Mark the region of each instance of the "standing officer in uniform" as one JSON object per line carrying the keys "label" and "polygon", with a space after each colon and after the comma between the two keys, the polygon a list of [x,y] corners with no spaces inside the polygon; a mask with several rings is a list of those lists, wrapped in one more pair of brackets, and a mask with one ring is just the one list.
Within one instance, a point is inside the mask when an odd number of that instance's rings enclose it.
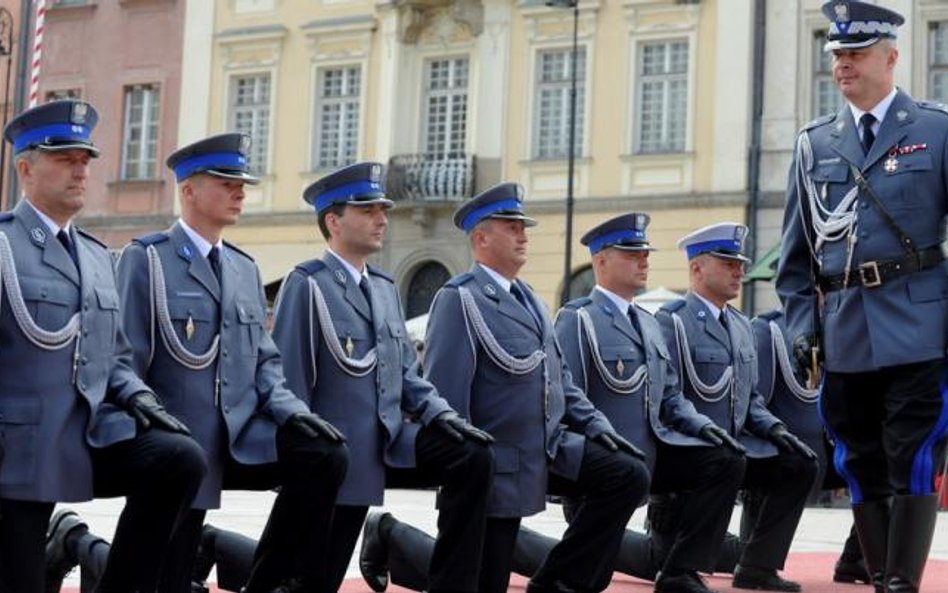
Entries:
{"label": "standing officer in uniform", "polygon": [[207,508],[219,508],[221,490],[264,490],[280,487],[259,547],[245,592],[269,592],[282,584],[281,592],[312,591],[327,582],[328,535],[336,493],[346,471],[346,449],[340,432],[315,414],[286,387],[278,350],[263,325],[266,303],[258,269],[250,256],[220,237],[225,228],[236,223],[242,208],[245,184],[259,181],[248,173],[246,157],[251,137],[236,132],[208,137],[177,150],[166,160],[178,183],[182,216],[170,229],[135,239],[122,253],[117,274],[125,327],[133,354],[133,368],[152,385],[170,411],[183,421],[207,453],[210,467],[191,510],[175,535],[173,555],[165,564],[160,592],[189,593],[191,570]]}
{"label": "standing officer in uniform", "polygon": [[685,395],[692,401],[698,411],[724,427],[746,447],[748,460],[742,488],[760,492],[763,499],[760,512],[734,573],[734,587],[780,591],[800,591],[799,584],[781,578],[776,572],[783,567],[817,469],[816,454],[788,430],[780,420],[768,411],[755,387],[758,373],[756,347],[749,320],[726,303],[738,295],[747,259],[741,252],[747,228],[735,223],[718,223],[696,230],[680,240],[678,246],[687,252],[691,289],[685,298],[664,305],[657,314]]}
{"label": "standing officer in uniform", "polygon": [[4,130],[5,139],[13,144],[14,160],[24,196],[13,211],[0,214],[0,273],[3,277],[3,305],[0,314],[0,439],[6,452],[0,477],[0,590],[4,593],[39,593],[44,590],[44,539],[55,502],[85,501],[97,496],[125,496],[127,500],[115,533],[114,544],[98,592],[154,591],[160,566],[177,520],[189,507],[206,468],[203,452],[187,435],[187,428],[165,411],[152,390],[130,369],[130,354],[122,326],[111,257],[106,247],[71,222],[82,208],[90,160],[99,154],[89,138],[99,116],[88,102],[68,100],[44,104],[18,115]]}
{"label": "standing officer in uniform", "polygon": [[[682,396],[659,326],[650,313],[633,305],[633,297],[646,286],[650,247],[645,232],[650,218],[646,214],[630,213],[614,217],[589,230],[580,240],[590,248],[597,284],[589,296],[568,303],[555,319],[556,335],[576,384],[582,385],[591,402],[607,416],[621,435],[645,452],[653,493],[685,491],[694,492],[679,512],[682,529],[670,534],[667,542],[653,544],[647,536],[627,530],[624,535],[616,566],[617,570],[653,580],[657,569],[662,571],[654,590],[660,593],[708,593],[697,572],[714,569],[714,552],[720,547],[744,470],[742,448],[728,433],[694,410],[692,403]],[[376,537],[380,543],[364,547],[360,564],[369,583],[377,591],[383,582],[365,567],[390,566],[394,583],[402,585],[413,573],[411,565],[423,564],[413,559],[426,557],[427,537],[382,515],[375,533],[366,533],[364,542]],[[530,575],[556,544],[556,540],[521,527],[511,569]],[[366,551],[390,551],[385,558],[366,558]],[[564,509],[571,519],[579,501],[570,500]],[[425,583],[410,582],[419,591]]]}
{"label": "standing officer in uniform", "polygon": [[[329,245],[324,257],[299,264],[286,278],[278,299],[273,336],[282,353],[288,385],[316,411],[332,422],[347,436],[352,469],[341,486],[333,516],[329,557],[330,582],[324,591],[335,592],[340,586],[369,506],[382,504],[385,486],[440,485],[439,537],[430,569],[431,592],[475,593],[492,463],[490,436],[464,421],[419,373],[417,358],[405,328],[394,280],[366,262],[369,256],[380,250],[387,222],[386,210],[394,205],[385,197],[382,164],[366,162],[345,167],[308,186],[303,198],[315,207],[319,229]],[[216,533],[215,557],[237,558],[248,541]],[[218,565],[218,572],[242,569]],[[403,414],[417,420],[408,423]]]}
{"label": "standing officer in uniform", "polygon": [[822,10],[831,22],[825,51],[831,51],[835,80],[848,102],[839,112],[808,123],[798,136],[789,178],[782,256],[775,285],[783,303],[795,353],[804,369],[822,363],[826,372],[821,401],[822,415],[838,447],[835,459],[837,469],[849,484],[857,530],[876,589],[901,592],[917,591],[928,553],[937,513],[933,474],[943,457],[948,420],[948,397],[943,393],[948,319],[948,278],[942,252],[948,208],[948,114],[944,105],[916,101],[893,84],[899,53],[894,40],[904,17],[884,7],[853,1],[827,1]]}
{"label": "standing officer in uniform", "polygon": [[450,280],[434,298],[426,340],[425,374],[459,411],[496,438],[494,480],[489,506],[480,592],[499,593],[507,590],[513,548],[521,518],[543,510],[547,491],[581,499],[562,541],[554,547],[527,586],[530,593],[603,590],[609,583],[626,523],[648,491],[648,470],[641,460],[643,453],[625,440],[574,384],[556,340],[554,329],[545,308],[517,274],[526,261],[526,226],[536,224],[522,211],[523,189],[516,183],[503,183],[489,189],[462,205],[453,216],[455,225],[468,234],[475,262],[471,270]]}

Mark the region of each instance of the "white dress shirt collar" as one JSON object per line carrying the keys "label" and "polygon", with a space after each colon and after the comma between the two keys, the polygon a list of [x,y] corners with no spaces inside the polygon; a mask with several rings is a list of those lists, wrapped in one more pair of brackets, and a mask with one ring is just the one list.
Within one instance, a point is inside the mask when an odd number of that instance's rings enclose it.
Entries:
{"label": "white dress shirt collar", "polygon": [[179,219],[178,223],[201,255],[203,257],[207,258],[208,255],[212,247],[216,246],[221,253],[223,252],[222,245],[222,240],[219,239],[216,245],[213,245],[187,224],[183,219]]}

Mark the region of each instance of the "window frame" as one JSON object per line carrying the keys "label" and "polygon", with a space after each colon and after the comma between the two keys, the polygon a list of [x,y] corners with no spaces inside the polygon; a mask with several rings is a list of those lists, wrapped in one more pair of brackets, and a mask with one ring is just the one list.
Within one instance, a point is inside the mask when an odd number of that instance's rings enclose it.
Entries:
{"label": "window frame", "polygon": [[[637,155],[674,154],[686,153],[689,149],[692,125],[690,114],[693,89],[694,54],[693,39],[688,35],[671,37],[657,38],[643,38],[635,40],[635,53],[630,65],[632,69],[633,106],[632,153]],[[644,148],[642,121],[643,123],[644,93],[645,83],[661,82],[663,99],[661,130],[661,138],[658,146]],[[665,46],[666,57],[671,55],[670,48],[676,44],[684,44],[685,67],[683,71],[677,72],[669,71],[648,75],[644,74],[644,63],[647,46]],[[681,137],[673,145],[668,136],[671,123],[669,100],[669,87],[676,82],[684,82],[683,100],[680,113]]]}
{"label": "window frame", "polygon": [[[124,181],[132,181],[153,180],[158,178],[158,154],[161,119],[161,85],[157,83],[126,84],[123,88],[122,149],[120,165],[120,179]],[[142,91],[141,118],[136,122],[131,121],[133,105],[132,100],[136,91]],[[133,130],[139,130],[138,148],[133,150],[131,137]],[[131,167],[137,168],[137,173],[131,172]],[[149,146],[153,147],[149,156]],[[131,154],[134,150],[138,154]]]}
{"label": "window frame", "polygon": [[[276,77],[272,70],[254,70],[253,71],[237,72],[230,73],[228,77],[227,118],[228,128],[234,131],[250,134],[252,141],[247,163],[251,173],[261,178],[271,173],[272,144],[271,140],[273,129],[273,110],[275,82]],[[250,105],[237,105],[239,96],[238,89],[240,79],[266,78],[268,82],[267,95],[266,100]],[[254,115],[249,131],[244,126],[238,126],[238,113],[249,112]],[[257,110],[266,109],[266,133],[262,134],[258,133],[258,125]],[[260,164],[254,160],[259,156]],[[261,151],[261,142],[264,147]]]}
{"label": "window frame", "polygon": [[[531,159],[539,161],[564,160],[569,159],[570,109],[572,55],[573,45],[560,45],[535,47],[533,59],[532,131],[530,149]],[[590,71],[588,64],[590,53],[589,43],[577,43],[577,53],[575,139],[573,150],[575,159],[582,158],[586,153],[588,121],[586,105],[587,101]],[[562,134],[564,146],[559,149],[541,150],[541,136],[544,128],[542,118],[542,104],[545,89],[560,91],[560,101],[562,108],[562,124],[558,133]],[[564,78],[553,81],[542,81],[544,75],[542,59],[544,54],[560,53],[564,56]]]}
{"label": "window frame", "polygon": [[[360,158],[363,118],[363,100],[365,85],[364,68],[362,62],[350,62],[337,64],[324,64],[316,66],[314,74],[313,93],[314,98],[312,115],[313,119],[311,157],[309,161],[311,171],[333,169],[356,162]],[[329,163],[322,160],[323,146],[323,109],[328,105],[341,105],[340,120],[345,122],[350,116],[344,107],[355,104],[355,125],[354,150],[349,157],[342,153],[346,141],[341,133],[334,151],[335,155],[333,162]],[[347,72],[355,71],[358,76],[358,89],[356,93],[343,94],[337,97],[328,97],[324,96],[325,74],[331,71],[343,71],[343,85],[351,87],[352,83]]]}

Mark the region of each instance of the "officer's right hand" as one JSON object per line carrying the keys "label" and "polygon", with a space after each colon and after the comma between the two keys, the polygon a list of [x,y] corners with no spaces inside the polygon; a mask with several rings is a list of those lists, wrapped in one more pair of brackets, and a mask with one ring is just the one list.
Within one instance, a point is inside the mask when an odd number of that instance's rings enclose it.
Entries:
{"label": "officer's right hand", "polygon": [[593,437],[593,440],[598,442],[614,453],[620,449],[640,460],[646,460],[646,454],[640,449],[623,437],[617,433],[609,431],[605,431]]}
{"label": "officer's right hand", "polygon": [[[797,337],[793,343],[793,358],[801,377],[806,377],[808,372],[812,370],[812,363],[813,349],[819,346],[818,336],[815,334],[805,334]],[[817,362],[822,364],[822,351],[817,349]]]}
{"label": "officer's right hand", "polygon": [[312,438],[325,437],[334,442],[343,442],[346,440],[344,435],[333,425],[314,413],[308,413],[300,412],[290,416],[287,421],[287,425],[296,428],[306,435]]}
{"label": "officer's right hand", "polygon": [[718,447],[725,446],[740,454],[746,453],[746,449],[740,442],[735,439],[725,430],[719,426],[713,423],[709,423],[701,428],[699,432],[700,437]]}
{"label": "officer's right hand", "polygon": [[494,443],[494,438],[489,433],[478,428],[470,423],[454,411],[445,411],[434,418],[432,424],[447,434],[456,441],[461,442],[466,438],[486,444]]}
{"label": "officer's right hand", "polygon": [[153,393],[142,391],[131,396],[128,402],[128,412],[133,416],[140,427],[147,430],[153,425],[166,430],[187,435],[191,434],[187,426],[168,412]]}

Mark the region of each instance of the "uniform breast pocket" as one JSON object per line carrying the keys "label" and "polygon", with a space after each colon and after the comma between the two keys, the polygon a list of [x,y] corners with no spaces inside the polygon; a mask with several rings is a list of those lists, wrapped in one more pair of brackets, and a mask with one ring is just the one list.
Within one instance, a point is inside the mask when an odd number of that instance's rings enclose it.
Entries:
{"label": "uniform breast pocket", "polygon": [[0,471],[0,482],[7,484],[20,484],[34,481],[36,472],[37,443],[41,411],[41,401],[32,399],[9,399],[0,401],[0,441],[3,445],[5,453]]}
{"label": "uniform breast pocket", "polygon": [[237,317],[240,328],[240,350],[241,354],[249,356],[256,356],[262,330],[263,332],[264,312],[262,307],[258,302],[252,301],[244,301],[238,300],[236,304],[237,310]]}
{"label": "uniform breast pocket", "polygon": [[726,349],[713,346],[696,346],[694,349],[694,355],[695,369],[700,376],[699,378],[706,383],[712,383],[718,380],[726,368],[730,363],[730,356]]}
{"label": "uniform breast pocket", "polygon": [[[894,169],[890,166],[885,172],[891,183],[899,183],[899,191],[892,192],[897,198],[886,203],[892,210],[921,209],[931,202],[923,201],[922,197],[925,190],[925,180],[931,178],[925,174],[931,172],[933,166],[931,154],[924,152],[917,152],[896,157],[897,165]],[[882,163],[891,163],[891,159],[884,157]],[[911,228],[905,230],[911,233]]]}
{"label": "uniform breast pocket", "polygon": [[202,352],[208,348],[217,332],[218,323],[216,305],[206,297],[202,298],[180,297],[170,297],[168,303],[169,314],[175,332],[182,344],[193,352]]}
{"label": "uniform breast pocket", "polygon": [[369,328],[359,323],[353,323],[335,323],[334,326],[339,343],[346,355],[352,358],[362,358],[374,345],[374,336]]}
{"label": "uniform breast pocket", "polygon": [[44,278],[40,279],[20,276],[20,287],[28,312],[40,327],[47,330],[57,330],[64,326],[78,309],[79,299],[78,287],[68,282]]}
{"label": "uniform breast pocket", "polygon": [[819,164],[810,172],[809,176],[815,184],[818,194],[824,199],[829,202],[829,207],[834,207],[841,199],[851,184],[846,184],[850,176],[850,172],[848,166],[841,162],[835,163]]}

